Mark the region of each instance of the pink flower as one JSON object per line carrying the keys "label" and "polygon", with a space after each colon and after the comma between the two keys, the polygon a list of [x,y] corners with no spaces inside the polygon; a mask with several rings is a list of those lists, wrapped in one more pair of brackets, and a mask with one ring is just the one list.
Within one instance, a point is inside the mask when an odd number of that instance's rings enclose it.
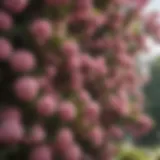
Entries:
{"label": "pink flower", "polygon": [[90,141],[93,145],[98,146],[102,145],[102,144],[104,141],[104,133],[102,129],[103,128],[97,127],[95,127],[89,131],[88,136],[88,137]]}
{"label": "pink flower", "polygon": [[93,68],[97,75],[101,76],[105,76],[107,72],[107,68],[105,60],[103,57],[99,57],[95,60]]}
{"label": "pink flower", "polygon": [[51,95],[45,95],[43,96],[38,100],[37,105],[37,112],[42,116],[50,116],[54,114],[55,114],[55,113],[57,110],[57,104],[53,96]]}
{"label": "pink flower", "polygon": [[0,37],[0,61],[3,60],[7,60],[11,54],[12,52],[12,47],[8,40],[4,38]]}
{"label": "pink flower", "polygon": [[77,0],[76,3],[76,8],[79,9],[90,9],[91,8],[93,4],[93,0]]}
{"label": "pink flower", "polygon": [[56,137],[56,146],[59,151],[65,152],[68,148],[69,146],[73,144],[74,140],[73,138],[73,134],[71,130],[68,128],[61,128]]}
{"label": "pink flower", "polygon": [[147,115],[143,115],[139,118],[138,122],[138,126],[139,125],[141,129],[140,130],[144,133],[148,132],[148,130],[149,132],[152,127],[153,123],[153,122]]}
{"label": "pink flower", "polygon": [[69,39],[67,42],[66,40],[62,46],[62,51],[64,54],[65,55],[69,58],[73,56],[75,57],[75,54],[76,56],[78,52],[79,54],[79,48],[77,43],[73,41],[69,41]]}
{"label": "pink flower", "polygon": [[80,56],[76,55],[78,56],[73,56],[68,59],[68,68],[70,71],[74,70],[78,70],[80,68],[81,64]]}
{"label": "pink flower", "polygon": [[118,63],[121,63],[119,64],[125,67],[130,68],[133,66],[134,62],[134,60],[132,59],[133,58],[128,55],[126,54],[128,53],[119,53],[117,56]]}
{"label": "pink flower", "polygon": [[[72,72],[71,79],[71,88],[76,91],[78,91],[82,89],[83,87],[83,79],[84,81],[83,76],[78,70],[76,70]],[[72,68],[75,69],[77,68]]]}
{"label": "pink flower", "polygon": [[2,30],[7,31],[12,28],[13,24],[13,20],[11,16],[5,12],[4,11],[0,11],[0,30]]}
{"label": "pink flower", "polygon": [[25,76],[23,77],[22,77],[16,80],[14,84],[14,90],[16,95],[20,100],[27,101],[31,101],[35,98],[36,98],[37,95],[39,90],[39,86],[37,82],[33,77]]}
{"label": "pink flower", "polygon": [[27,6],[28,4],[28,0],[3,0],[3,3],[5,7],[14,13],[19,13],[23,11]]}
{"label": "pink flower", "polygon": [[125,117],[129,114],[129,110],[128,105],[129,107],[128,101],[124,99],[119,96],[114,96],[116,97],[112,97],[110,100],[110,103],[112,107],[113,110],[119,115],[123,117]]}
{"label": "pink flower", "polygon": [[110,136],[116,139],[122,139],[124,134],[123,133],[123,132],[119,127],[113,126],[109,129],[109,132]]}
{"label": "pink flower", "polygon": [[0,125],[0,142],[5,143],[16,143],[20,141],[21,140],[22,140],[24,133],[24,131],[21,124],[18,122],[12,119],[8,119],[8,120],[6,119],[5,121],[4,119]]}
{"label": "pink flower", "polygon": [[30,160],[54,160],[52,158],[52,154],[51,150],[48,146],[42,145],[44,146],[39,146],[33,149],[30,154],[29,159]]}
{"label": "pink flower", "polygon": [[30,52],[26,50],[19,50],[15,52],[14,53],[11,57],[9,63],[10,61],[10,65],[13,70],[17,72],[28,72],[33,70],[36,65],[36,60],[33,54]]}
{"label": "pink flower", "polygon": [[37,125],[32,126],[32,127],[29,134],[29,141],[32,143],[36,143],[43,142],[44,138],[45,140],[46,134],[44,128],[40,125],[37,124]]}
{"label": "pink flower", "polygon": [[4,120],[8,119],[12,120],[10,119],[14,120],[17,120],[19,122],[20,121],[22,117],[20,116],[22,116],[20,110],[14,106],[8,106],[8,108],[1,111],[3,112],[0,112],[0,119]]}
{"label": "pink flower", "polygon": [[32,24],[31,24],[29,29],[33,37],[37,42],[38,44],[42,45],[46,43],[52,36],[52,27],[51,22],[45,19],[37,19],[33,21]]}
{"label": "pink flower", "polygon": [[116,79],[114,78],[108,78],[105,82],[105,87],[109,89],[115,88],[116,84]]}
{"label": "pink flower", "polygon": [[76,109],[73,103],[68,101],[64,102],[62,102],[60,106],[58,111],[59,113],[60,118],[64,121],[71,121],[75,119],[76,115]]}
{"label": "pink flower", "polygon": [[71,145],[73,146],[68,147],[67,151],[65,152],[64,156],[66,160],[80,160],[82,157],[82,153],[80,148],[76,145]]}
{"label": "pink flower", "polygon": [[88,102],[84,108],[84,114],[85,118],[91,122],[91,123],[95,123],[99,118],[100,112],[100,106],[94,102],[92,101],[90,102]]}
{"label": "pink flower", "polygon": [[49,79],[55,78],[54,77],[56,74],[56,68],[54,66],[50,65],[49,64],[46,68],[46,74]]}
{"label": "pink flower", "polygon": [[150,1],[148,0],[136,0],[136,2],[135,2],[137,6],[137,7],[141,9],[141,8],[145,7],[145,5]]}
{"label": "pink flower", "polygon": [[89,93],[85,90],[81,90],[78,92],[79,98],[82,102],[87,103],[91,101],[91,97]]}

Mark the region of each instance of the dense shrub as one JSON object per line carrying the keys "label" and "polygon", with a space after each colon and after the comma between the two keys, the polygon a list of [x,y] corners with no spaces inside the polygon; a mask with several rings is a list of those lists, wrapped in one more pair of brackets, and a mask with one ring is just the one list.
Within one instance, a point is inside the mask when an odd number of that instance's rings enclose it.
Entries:
{"label": "dense shrub", "polygon": [[137,71],[135,58],[141,51],[146,49],[145,41],[147,35],[152,34],[154,38],[158,40],[159,36],[159,26],[156,20],[156,14],[145,16],[141,14],[146,1],[134,0],[50,0],[1,0],[0,3],[0,107],[0,159],[5,160],[18,160],[22,159],[37,160],[49,160],[53,159],[70,160],[94,159],[101,160],[110,160],[115,153],[114,143],[123,137],[123,131],[130,131],[135,136],[139,136],[150,130],[152,122],[143,112],[141,105],[143,104],[143,96],[141,93],[140,88],[143,84],[142,78]]}

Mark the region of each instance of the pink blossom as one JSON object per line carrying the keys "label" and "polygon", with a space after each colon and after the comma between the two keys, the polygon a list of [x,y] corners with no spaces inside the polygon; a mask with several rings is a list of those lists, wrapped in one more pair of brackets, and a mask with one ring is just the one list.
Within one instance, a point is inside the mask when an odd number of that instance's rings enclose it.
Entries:
{"label": "pink blossom", "polygon": [[29,159],[30,160],[53,160],[52,155],[51,148],[48,147],[50,146],[44,145],[43,146],[39,146],[33,149],[30,154]]}
{"label": "pink blossom", "polygon": [[20,111],[17,107],[16,109],[16,106],[8,106],[7,109],[2,110],[0,113],[0,119],[4,120],[8,119],[12,119],[15,120],[20,121],[22,117],[20,116],[22,116]]}
{"label": "pink blossom", "polygon": [[3,120],[0,126],[0,142],[5,143],[16,143],[22,140],[24,133],[24,131],[21,124],[18,122],[12,119],[7,119],[9,120],[5,119],[7,120]]}
{"label": "pink blossom", "polygon": [[122,139],[123,137],[123,132],[120,128],[116,126],[112,126],[109,130],[109,133],[111,137],[118,139]]}
{"label": "pink blossom", "polygon": [[52,66],[53,65],[48,65],[46,68],[46,74],[49,79],[55,78],[54,77],[56,74],[56,67]]}
{"label": "pink blossom", "polygon": [[71,79],[71,88],[76,91],[78,91],[82,89],[83,85],[83,80],[84,82],[83,75],[79,72],[81,71],[76,71],[75,69],[75,72],[72,72]]}
{"label": "pink blossom", "polygon": [[92,102],[88,102],[84,108],[84,115],[86,118],[87,119],[90,121],[92,122],[90,123],[92,123],[96,122],[99,118],[100,114],[100,107],[97,103],[90,101]]}
{"label": "pink blossom", "polygon": [[45,130],[44,129],[41,125],[37,124],[33,126],[32,127],[29,133],[29,141],[32,143],[36,143],[43,142],[46,136]]}
{"label": "pink blossom", "polygon": [[103,128],[97,127],[95,127],[89,131],[88,136],[88,137],[90,141],[93,145],[98,146],[102,145],[102,144],[104,141],[104,133],[102,129]]}
{"label": "pink blossom", "polygon": [[55,113],[57,110],[57,104],[53,96],[51,95],[45,95],[43,96],[38,100],[37,105],[37,112],[42,116],[50,116],[54,114],[55,114]]}
{"label": "pink blossom", "polygon": [[65,159],[68,160],[80,160],[82,157],[82,153],[80,148],[76,145],[73,145],[69,147],[65,153]]}
{"label": "pink blossom", "polygon": [[14,90],[16,95],[20,100],[27,101],[31,101],[35,98],[36,98],[37,95],[39,90],[39,86],[37,82],[33,77],[25,76],[23,77],[22,77],[16,80],[14,84]]}
{"label": "pink blossom", "polygon": [[85,10],[86,9],[90,9],[91,8],[93,4],[93,0],[77,0],[76,3],[76,7],[77,9],[81,9]]}
{"label": "pink blossom", "polygon": [[10,56],[12,53],[12,47],[9,41],[6,39],[2,37],[0,37],[0,49],[1,47],[0,52],[0,61],[5,60],[7,60]]}
{"label": "pink blossom", "polygon": [[62,51],[64,54],[65,55],[68,57],[70,57],[74,56],[75,58],[75,54],[76,56],[78,52],[79,54],[79,48],[77,43],[73,41],[69,40],[71,41],[68,40],[67,42],[66,40],[62,46]]}
{"label": "pink blossom", "polygon": [[56,137],[56,145],[57,149],[63,152],[65,152],[68,148],[69,146],[73,144],[74,140],[72,131],[68,128],[61,128]]}
{"label": "pink blossom", "polygon": [[52,27],[51,22],[45,19],[38,19],[34,20],[30,26],[30,28],[29,29],[33,37],[37,42],[37,43],[41,45],[42,43],[42,45],[48,41],[52,36],[53,30],[52,32]]}
{"label": "pink blossom", "polygon": [[63,101],[60,105],[60,106],[58,110],[60,118],[64,121],[71,121],[75,119],[76,115],[76,109],[73,103],[68,101],[64,102]]}
{"label": "pink blossom", "polygon": [[27,6],[29,2],[27,1],[29,0],[3,0],[3,3],[5,7],[14,13],[19,13],[23,11],[24,11],[24,10]]}
{"label": "pink blossom", "polygon": [[138,123],[138,124],[141,128],[141,130],[140,128],[141,132],[145,133],[149,131],[150,131],[151,127],[152,129],[153,122],[147,115],[143,115],[139,118]]}
{"label": "pink blossom", "polygon": [[4,11],[0,11],[0,30],[8,31],[8,30],[12,28],[13,24],[13,20],[11,16],[7,13]]}
{"label": "pink blossom", "polygon": [[10,61],[10,65],[13,70],[17,72],[25,72],[32,71],[36,65],[36,60],[33,54],[30,52],[26,50],[19,50],[15,52],[14,53],[11,57],[9,63]]}
{"label": "pink blossom", "polygon": [[105,60],[103,57],[98,57],[95,61],[95,63],[93,67],[94,71],[95,69],[96,74],[101,76],[105,76],[107,72],[107,68]]}

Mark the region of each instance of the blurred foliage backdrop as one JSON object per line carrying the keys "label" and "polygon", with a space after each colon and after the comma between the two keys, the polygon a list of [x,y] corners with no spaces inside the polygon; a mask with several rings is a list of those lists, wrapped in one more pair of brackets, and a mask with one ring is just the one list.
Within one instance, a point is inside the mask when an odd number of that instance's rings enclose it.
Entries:
{"label": "blurred foliage backdrop", "polygon": [[150,63],[151,75],[152,79],[151,79],[150,83],[149,83],[144,87],[144,91],[146,98],[146,109],[148,113],[152,116],[155,122],[155,126],[151,132],[150,133],[139,140],[137,142],[138,144],[150,146],[151,145],[158,145],[160,141],[160,117],[159,113],[160,105],[160,57],[158,57]]}

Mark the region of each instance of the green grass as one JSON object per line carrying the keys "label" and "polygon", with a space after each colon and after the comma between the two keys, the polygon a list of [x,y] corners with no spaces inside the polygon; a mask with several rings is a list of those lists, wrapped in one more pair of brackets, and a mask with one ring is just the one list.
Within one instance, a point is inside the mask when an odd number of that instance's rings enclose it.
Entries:
{"label": "green grass", "polygon": [[160,146],[151,147],[151,148],[132,146],[134,145],[127,143],[125,143],[121,145],[119,154],[118,155],[116,159],[117,160],[160,160]]}

